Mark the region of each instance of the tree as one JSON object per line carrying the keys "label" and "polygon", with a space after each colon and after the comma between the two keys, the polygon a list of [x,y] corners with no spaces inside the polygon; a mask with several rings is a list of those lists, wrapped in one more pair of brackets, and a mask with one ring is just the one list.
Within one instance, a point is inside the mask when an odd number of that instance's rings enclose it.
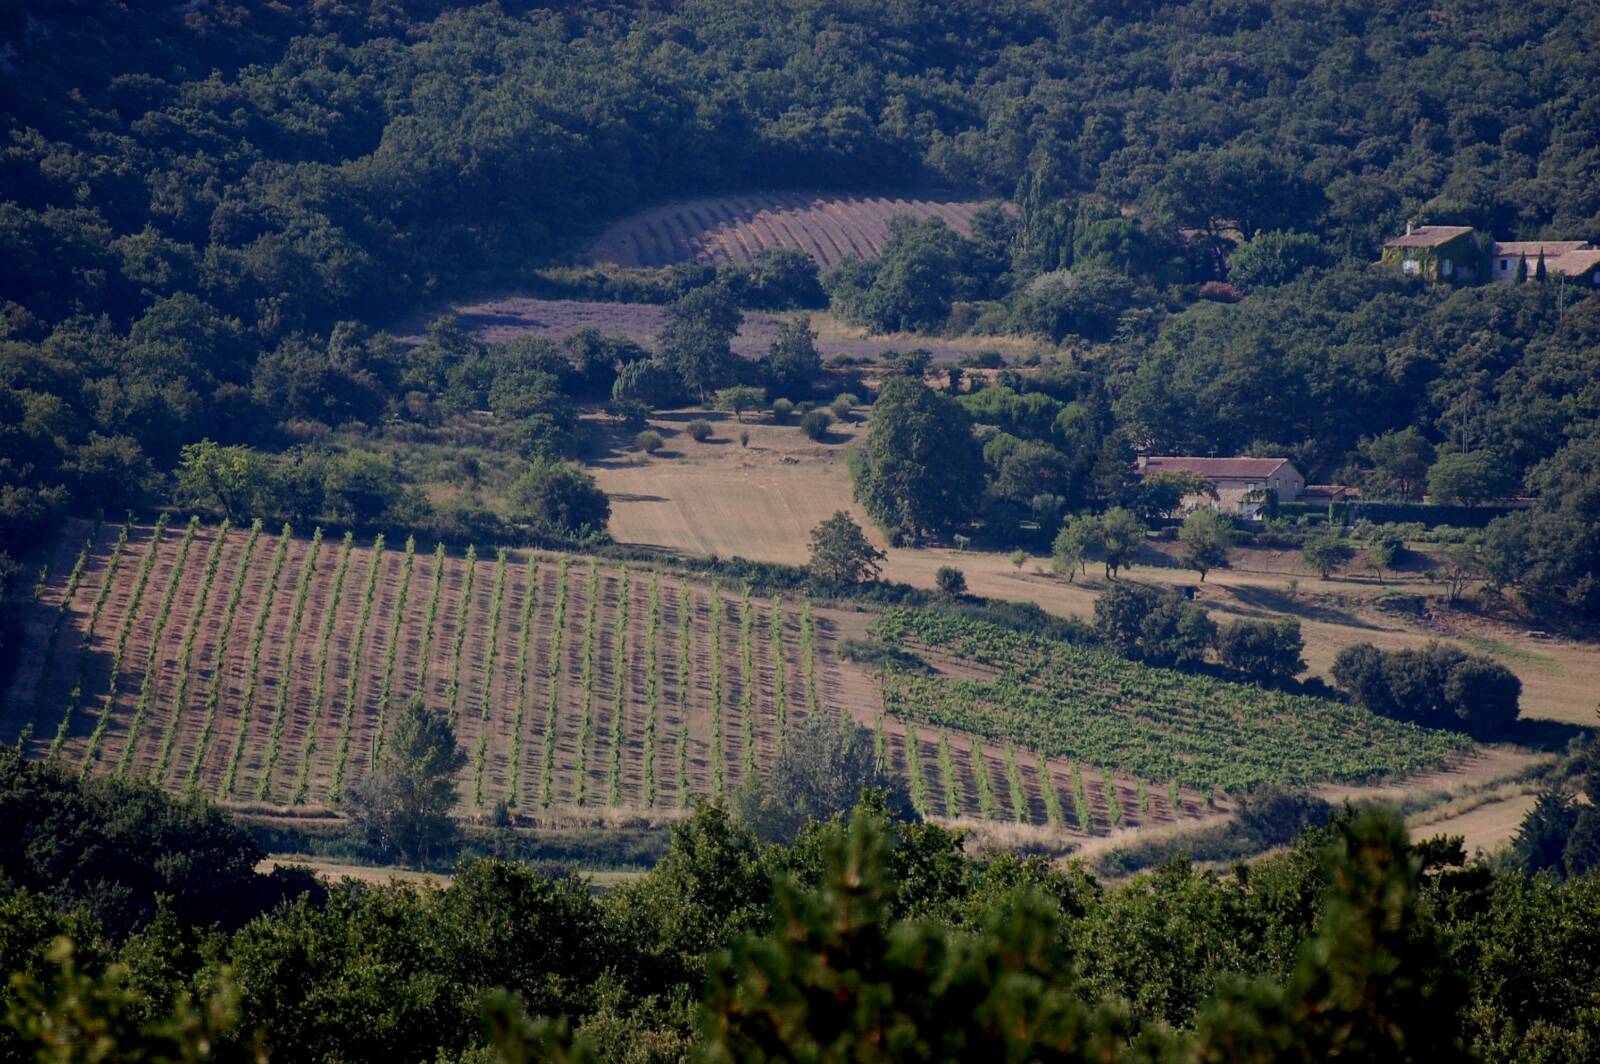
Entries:
{"label": "tree", "polygon": [[556,535],[589,538],[604,535],[610,516],[609,500],[590,475],[572,465],[540,459],[534,462],[510,485],[507,495],[513,517],[541,531]]}
{"label": "tree", "polygon": [[1369,494],[1376,496],[1390,495],[1412,500],[1421,498],[1430,467],[1436,459],[1435,449],[1416,427],[1411,426],[1404,429],[1387,432],[1362,441],[1359,448],[1361,455],[1372,466],[1362,480]]}
{"label": "tree", "polygon": [[941,566],[936,572],[935,582],[938,589],[943,594],[954,597],[965,594],[967,590],[967,582],[963,572],[958,568],[951,566]]}
{"label": "tree", "polygon": [[373,845],[402,857],[420,870],[427,867],[430,855],[450,844],[458,829],[449,814],[457,799],[456,775],[467,763],[466,754],[458,749],[454,733],[443,713],[428,709],[420,694],[409,700],[384,747],[377,770],[344,792],[343,805],[347,814]]}
{"label": "tree", "polygon": [[1101,526],[1099,520],[1091,515],[1079,513],[1069,517],[1055,538],[1053,545],[1052,564],[1056,572],[1072,581],[1076,570],[1086,573],[1087,557],[1089,552],[1101,544]]}
{"label": "tree", "polygon": [[1355,549],[1334,530],[1328,530],[1305,542],[1301,551],[1302,560],[1325,580],[1329,579],[1332,573],[1346,564],[1355,556]]}
{"label": "tree", "polygon": [[828,713],[812,713],[791,730],[767,777],[755,776],[746,782],[735,799],[735,809],[741,820],[763,841],[792,843],[807,822],[827,820],[847,813],[861,801],[864,790],[875,790],[899,820],[915,817],[904,777],[878,766],[872,733],[851,721],[841,724]]}
{"label": "tree", "polygon": [[1141,478],[1130,494],[1128,505],[1142,520],[1149,521],[1173,514],[1186,498],[1193,496],[1217,498],[1216,490],[1209,481],[1197,474],[1185,471],[1159,473]]}
{"label": "tree", "polygon": [[404,490],[393,462],[379,455],[363,451],[349,451],[327,461],[323,466],[324,498],[334,517],[348,523],[371,523],[388,514],[403,498]]}
{"label": "tree", "polygon": [[779,321],[777,334],[771,344],[764,365],[767,377],[769,393],[794,398],[804,398],[811,394],[815,382],[822,372],[822,359],[815,346],[817,335],[808,316],[803,315],[794,319]]}
{"label": "tree", "polygon": [[1327,265],[1331,258],[1316,236],[1290,231],[1268,231],[1259,234],[1235,248],[1228,256],[1228,280],[1246,290],[1288,284],[1308,269]]}
{"label": "tree", "polygon": [[744,319],[728,290],[718,284],[689,290],[666,308],[664,322],[658,341],[660,356],[672,367],[683,384],[703,402],[709,394],[723,383],[731,371],[733,357],[731,343]]}
{"label": "tree", "polygon": [[1339,652],[1330,671],[1336,684],[1356,702],[1376,714],[1438,727],[1460,730],[1481,738],[1501,734],[1520,714],[1521,681],[1510,670],[1491,659],[1433,641],[1422,648],[1386,652],[1366,643],[1350,645]]}
{"label": "tree", "polygon": [[1132,512],[1117,506],[1103,514],[1099,520],[1099,544],[1108,579],[1115,579],[1119,570],[1133,564],[1144,544],[1146,533],[1145,525]]}
{"label": "tree", "polygon": [[885,382],[875,403],[867,441],[853,470],[855,496],[874,520],[884,527],[902,529],[914,535],[925,531],[941,531],[970,520],[982,495],[982,450],[972,435],[971,420],[957,401],[931,390],[919,380],[898,377]]}
{"label": "tree", "polygon": [[819,579],[828,583],[845,584],[877,579],[880,571],[880,562],[887,556],[872,545],[859,525],[845,511],[839,511],[813,529],[810,540],[810,572]]}
{"label": "tree", "polygon": [[673,369],[665,362],[650,359],[631,362],[624,366],[616,377],[611,390],[613,402],[638,402],[652,409],[669,406],[681,395],[682,384]]}
{"label": "tree", "polygon": [[1579,812],[1570,794],[1558,787],[1547,787],[1538,794],[1534,806],[1525,816],[1511,842],[1511,851],[1518,865],[1530,875],[1541,871],[1562,869],[1569,838],[1578,823]]}
{"label": "tree", "polygon": [[1218,659],[1223,666],[1255,679],[1265,680],[1292,679],[1307,668],[1303,657],[1304,641],[1298,620],[1285,618],[1277,621],[1236,621],[1221,627],[1217,640]]}
{"label": "tree", "polygon": [[803,415],[799,424],[800,431],[809,438],[818,442],[822,442],[826,440],[833,421],[832,415],[826,409],[813,409]]}
{"label": "tree", "polygon": [[246,446],[223,446],[207,439],[182,447],[178,472],[178,486],[181,494],[201,505],[215,505],[230,521],[239,522],[251,516],[260,498],[271,490],[272,468],[266,457]]}
{"label": "tree", "polygon": [[739,386],[719,390],[716,394],[716,408],[735,413],[737,419],[741,424],[744,411],[760,409],[764,402],[763,389],[746,386]]}
{"label": "tree", "polygon": [[1226,568],[1229,563],[1229,555],[1233,540],[1233,528],[1229,518],[1208,508],[1201,508],[1189,513],[1179,530],[1178,537],[1183,549],[1181,556],[1184,566],[1198,571],[1202,583],[1211,568]]}
{"label": "tree", "polygon": [[1392,534],[1383,534],[1365,541],[1365,550],[1368,562],[1378,576],[1380,583],[1384,571],[1392,568],[1404,549],[1404,541]]}
{"label": "tree", "polygon": [[1428,470],[1427,479],[1428,496],[1435,502],[1470,506],[1506,496],[1515,488],[1514,477],[1504,461],[1496,454],[1486,451],[1451,453],[1438,458]]}
{"label": "tree", "polygon": [[1125,657],[1163,665],[1184,665],[1199,663],[1216,640],[1216,627],[1204,609],[1176,593],[1136,584],[1119,583],[1097,597],[1094,607],[1094,625],[1096,633],[1103,641]]}

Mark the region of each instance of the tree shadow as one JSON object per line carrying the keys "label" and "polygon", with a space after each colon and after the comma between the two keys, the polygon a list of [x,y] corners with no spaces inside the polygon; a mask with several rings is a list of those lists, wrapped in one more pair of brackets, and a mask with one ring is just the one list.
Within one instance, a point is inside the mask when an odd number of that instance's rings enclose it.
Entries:
{"label": "tree shadow", "polygon": [[1248,585],[1210,585],[1216,587],[1225,587],[1235,600],[1252,610],[1264,613],[1286,614],[1308,620],[1373,631],[1391,631],[1396,629],[1367,621],[1345,610],[1318,604],[1307,599],[1291,596],[1286,592],[1277,589]]}
{"label": "tree shadow", "polygon": [[1592,735],[1597,731],[1594,727],[1544,719],[1521,718],[1493,738],[1497,741],[1502,741],[1548,753],[1562,753],[1567,750],[1573,739]]}

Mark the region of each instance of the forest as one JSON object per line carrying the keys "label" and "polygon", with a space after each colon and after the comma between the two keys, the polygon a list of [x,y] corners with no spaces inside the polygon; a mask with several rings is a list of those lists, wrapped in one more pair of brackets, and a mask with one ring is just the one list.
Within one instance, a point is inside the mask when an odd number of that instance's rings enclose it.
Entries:
{"label": "forest", "polygon": [[1111,885],[1033,857],[967,855],[953,831],[896,817],[880,792],[848,814],[805,826],[790,843],[766,844],[720,805],[704,805],[682,824],[655,868],[632,884],[599,894],[560,866],[531,867],[486,856],[463,862],[448,887],[324,885],[293,869],[257,876],[258,840],[201,799],[180,802],[143,783],[76,780],[0,751],[0,814],[26,828],[0,844],[0,965],[15,974],[5,990],[0,1055],[47,1060],[64,1038],[106,1038],[134,1060],[425,1060],[436,1061],[782,1059],[849,1046],[865,1060],[993,1059],[1244,1061],[1291,1059],[1565,1061],[1585,1058],[1595,1037],[1592,1002],[1600,878],[1524,873],[1543,858],[1539,831],[1524,831],[1513,864],[1467,861],[1457,838],[1410,839],[1386,813],[1344,809],[1277,855],[1222,877],[1176,861],[1135,882]]}

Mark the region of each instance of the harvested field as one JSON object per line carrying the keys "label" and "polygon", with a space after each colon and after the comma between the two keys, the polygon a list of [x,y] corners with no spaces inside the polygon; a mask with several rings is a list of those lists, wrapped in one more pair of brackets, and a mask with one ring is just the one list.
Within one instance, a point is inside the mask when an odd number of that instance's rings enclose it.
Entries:
{"label": "harvested field", "polygon": [[[663,321],[664,307],[652,304],[530,298],[513,295],[450,308],[468,333],[487,343],[503,343],[525,336],[561,341],[587,328],[607,336],[624,338],[653,349]],[[816,315],[813,322],[818,328],[817,349],[824,359],[842,355],[875,360],[890,351],[927,350],[936,364],[954,363],[964,356],[982,350],[1014,351],[1034,346],[1014,338],[976,337],[941,339],[917,335],[873,336],[836,322],[824,315]],[[781,318],[771,313],[745,312],[744,322],[731,344],[734,353],[749,360],[765,357],[778,333]],[[414,318],[399,328],[401,343],[421,343],[423,322]]]}
{"label": "harvested field", "polygon": [[632,267],[659,267],[681,262],[748,262],[765,247],[790,247],[809,254],[825,269],[851,258],[876,258],[888,236],[888,221],[899,214],[920,220],[937,216],[963,235],[970,234],[972,215],[982,202],[935,197],[876,197],[834,193],[772,192],[698,199],[659,206],[613,222],[584,252],[584,261]]}

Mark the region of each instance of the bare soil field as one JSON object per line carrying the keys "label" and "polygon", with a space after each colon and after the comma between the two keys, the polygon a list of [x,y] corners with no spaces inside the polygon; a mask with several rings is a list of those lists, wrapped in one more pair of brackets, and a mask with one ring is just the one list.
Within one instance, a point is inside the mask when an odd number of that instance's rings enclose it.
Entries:
{"label": "bare soil field", "polygon": [[[668,441],[664,453],[651,457],[619,452],[591,463],[590,470],[613,499],[612,535],[619,541],[683,553],[804,564],[811,529],[838,509],[849,512],[887,554],[883,576],[919,587],[934,588],[937,569],[948,564],[964,571],[972,594],[1035,603],[1062,616],[1091,617],[1095,598],[1109,584],[1095,568],[1069,582],[1049,572],[1048,558],[1036,556],[1019,567],[1003,554],[935,548],[910,550],[888,547],[852,497],[845,452],[865,436],[865,419],[837,424],[829,443],[813,443],[792,426],[762,421],[741,426],[724,416],[712,441],[696,444],[680,431],[684,422],[703,413],[674,413],[654,421]],[[1525,717],[1593,727],[1600,698],[1600,647],[1560,639],[1538,640],[1519,630],[1432,603],[1428,617],[1399,616],[1376,608],[1377,599],[1396,590],[1439,597],[1443,588],[1414,573],[1382,582],[1361,574],[1324,581],[1300,566],[1295,552],[1240,550],[1232,569],[1212,572],[1203,583],[1153,547],[1127,577],[1138,581],[1197,587],[1197,598],[1222,619],[1291,616],[1301,620],[1312,673],[1325,676],[1338,650],[1361,640],[1392,649],[1443,638],[1502,661],[1523,679]],[[740,447],[736,438],[741,428],[751,434],[748,447]]]}
{"label": "bare soil field", "polygon": [[612,223],[584,252],[583,261],[633,267],[659,267],[681,262],[747,262],[766,247],[787,247],[804,251],[826,270],[847,258],[876,258],[888,236],[888,221],[899,214],[920,220],[937,216],[963,235],[970,235],[972,214],[982,203],[935,196],[879,197],[802,191],[758,193],[697,199],[654,207]]}

